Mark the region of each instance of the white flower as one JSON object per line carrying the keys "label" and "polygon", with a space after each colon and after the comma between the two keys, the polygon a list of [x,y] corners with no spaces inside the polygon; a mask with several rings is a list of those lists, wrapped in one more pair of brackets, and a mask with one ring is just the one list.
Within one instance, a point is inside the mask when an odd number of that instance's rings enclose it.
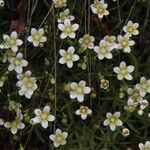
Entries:
{"label": "white flower", "polygon": [[139,33],[140,32],[136,29],[140,26],[139,25],[138,23],[133,23],[132,21],[128,21],[127,25],[123,27],[123,31],[130,36],[134,35],[138,35]]}
{"label": "white flower", "polygon": [[69,9],[65,9],[65,10],[59,13],[59,15],[58,20],[57,18],[58,23],[62,23],[63,22],[67,19],[70,19],[68,20],[73,21],[75,19],[74,16],[70,15],[70,10]]}
{"label": "white flower", "polygon": [[72,82],[70,85],[70,89],[71,87],[70,92],[70,98],[73,99],[78,98],[76,99],[80,102],[83,102],[84,100],[84,96],[85,94],[89,94],[91,91],[91,89],[90,88],[86,86],[86,82],[82,80],[83,81],[78,82],[80,83]]}
{"label": "white flower", "polygon": [[27,39],[28,41],[33,43],[34,47],[36,47],[40,45],[42,43],[46,42],[47,40],[46,36],[44,36],[44,29],[42,28],[38,29],[38,30],[34,28],[32,28],[31,31],[31,37],[30,35]]}
{"label": "white flower", "polygon": [[131,52],[131,48],[129,48],[135,44],[136,43],[132,40],[130,40],[130,38],[128,34],[123,35],[125,36],[120,35],[119,34],[117,38],[118,42],[118,49],[122,49],[124,53],[130,53]]}
{"label": "white flower", "polygon": [[145,144],[141,143],[139,145],[139,149],[142,150],[150,150],[150,141],[146,141]]}
{"label": "white flower", "polygon": [[133,72],[135,67],[131,65],[127,66],[126,67],[126,63],[123,61],[121,62],[119,67],[114,67],[114,69],[113,69],[116,74],[117,72],[117,76],[118,80],[123,80],[125,78],[127,80],[132,80],[133,77],[132,76],[130,73]]}
{"label": "white flower", "polygon": [[116,38],[117,37],[113,36],[106,35],[104,38],[105,41],[110,43],[110,44],[115,42]]}
{"label": "white flower", "polygon": [[14,120],[10,122],[6,122],[4,123],[4,127],[9,128],[10,128],[12,134],[16,134],[19,128],[20,129],[24,129],[25,125],[22,123],[23,115],[19,112],[18,112],[16,117],[15,120]]}
{"label": "white flower", "polygon": [[119,119],[120,115],[120,112],[116,112],[113,114],[108,112],[106,115],[107,118],[103,123],[104,126],[108,126],[109,125],[111,130],[114,131],[115,130],[117,126],[122,126],[123,124],[121,120]]}
{"label": "white flower", "polygon": [[99,46],[96,46],[95,45],[94,50],[98,55],[98,59],[103,60],[104,58],[111,59],[113,56],[111,53],[112,50],[114,49],[113,46],[110,46],[109,43],[103,40],[101,40],[99,44]]}
{"label": "white flower", "polygon": [[95,38],[94,37],[89,35],[90,34],[88,34],[84,35],[81,39],[80,37],[79,42],[81,46],[85,51],[87,48],[92,49],[94,48],[94,44]]}
{"label": "white flower", "polygon": [[50,135],[49,137],[53,142],[55,147],[59,147],[61,145],[65,145],[66,143],[66,138],[68,137],[68,133],[67,132],[63,132],[59,129],[56,129],[55,134]]}
{"label": "white flower", "polygon": [[11,50],[7,50],[3,57],[3,61],[4,63],[8,60],[9,62],[9,59],[16,56],[16,53],[15,52]]}
{"label": "white flower", "polygon": [[4,46],[7,50],[8,49],[10,48],[12,51],[17,52],[18,50],[18,46],[21,46],[23,44],[22,40],[18,39],[17,35],[18,37],[17,32],[13,31],[15,32],[12,32],[10,36],[9,36],[5,34],[3,36],[4,42],[5,40]]}
{"label": "white flower", "polygon": [[106,16],[109,15],[109,12],[106,10],[108,6],[105,2],[104,4],[104,0],[98,1],[100,0],[94,0],[94,4],[91,4],[91,8],[93,13],[98,15],[98,16],[100,19],[104,17],[102,16]]}
{"label": "white flower", "polygon": [[86,106],[81,106],[80,109],[79,109],[74,113],[77,115],[81,115],[81,117],[84,121],[87,117],[87,116],[92,114],[92,110],[90,109]]}
{"label": "white flower", "polygon": [[129,112],[134,112],[138,105],[138,102],[136,101],[131,100],[133,99],[129,99],[127,102],[127,106],[124,107],[125,110]]}
{"label": "white flower", "polygon": [[134,88],[135,89],[129,88],[128,88],[127,92],[129,95],[129,99],[133,100],[134,101],[138,101],[136,102],[141,103],[143,99],[140,94],[138,89]]}
{"label": "white flower", "polygon": [[145,77],[141,77],[140,82],[139,84],[136,84],[136,88],[140,91],[140,95],[143,97],[148,93],[150,93],[150,79],[148,80],[147,81]]}
{"label": "white flower", "polygon": [[107,89],[109,88],[109,81],[104,79],[102,79],[101,82],[100,86],[101,88],[106,90]]}
{"label": "white flower", "polygon": [[104,37],[104,40],[110,44],[112,48],[113,47],[115,49],[118,47],[115,41],[116,41],[116,37],[115,36],[111,36],[107,35]]}
{"label": "white flower", "polygon": [[22,53],[18,53],[16,57],[13,57],[9,59],[10,64],[8,68],[9,71],[15,70],[17,73],[22,73],[23,69],[24,66],[25,68],[28,64],[29,63],[25,60],[21,58],[23,57]]}
{"label": "white flower", "polygon": [[61,36],[60,34],[61,39],[65,39],[66,37],[75,38],[75,36],[76,36],[74,32],[79,28],[79,25],[77,24],[71,24],[70,20],[69,19],[65,19],[64,23],[62,24],[63,23],[58,24],[59,31],[60,29],[62,31]]}
{"label": "white flower", "polygon": [[33,77],[31,77],[31,71],[26,71],[25,74],[21,74],[17,75],[17,77],[19,80],[16,85],[16,86],[20,87],[20,88],[19,92],[18,92],[20,96],[25,95],[26,98],[30,99],[33,94],[33,93],[37,88],[37,83],[36,85],[37,80]]}
{"label": "white flower", "polygon": [[54,3],[56,8],[60,8],[66,6],[67,0],[53,0]]}
{"label": "white flower", "polygon": [[130,135],[130,130],[127,128],[123,128],[122,133],[123,136],[126,137]]}
{"label": "white flower", "polygon": [[72,68],[73,66],[73,62],[79,60],[79,56],[76,54],[74,54],[75,49],[73,48],[75,47],[69,47],[67,51],[66,51],[62,49],[59,51],[59,52],[62,57],[62,58],[59,59],[59,63],[61,64],[65,64],[66,63],[68,68]]}
{"label": "white flower", "polygon": [[34,115],[35,113],[36,117],[31,119],[32,120],[34,124],[41,123],[41,124],[43,128],[47,128],[48,126],[48,122],[51,122],[55,120],[55,118],[50,112],[50,107],[48,106],[46,106],[42,109],[44,110],[36,109],[34,111]]}

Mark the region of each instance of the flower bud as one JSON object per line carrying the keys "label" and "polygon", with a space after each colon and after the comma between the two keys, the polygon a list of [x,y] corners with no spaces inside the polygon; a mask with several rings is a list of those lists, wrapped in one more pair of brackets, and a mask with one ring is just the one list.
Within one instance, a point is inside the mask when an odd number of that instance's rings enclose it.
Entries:
{"label": "flower bud", "polygon": [[128,128],[124,128],[122,131],[122,135],[125,137],[129,136],[130,134],[130,132]]}

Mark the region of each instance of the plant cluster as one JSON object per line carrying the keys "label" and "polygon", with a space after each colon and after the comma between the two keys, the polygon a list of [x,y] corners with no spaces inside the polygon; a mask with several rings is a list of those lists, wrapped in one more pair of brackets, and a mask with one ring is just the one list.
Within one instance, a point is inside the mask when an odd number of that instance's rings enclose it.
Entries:
{"label": "plant cluster", "polygon": [[[139,39],[141,34],[146,30],[147,22],[148,11],[144,22],[145,28],[144,29],[136,16],[137,14],[133,10],[138,9],[136,5],[149,4],[148,10],[150,6],[148,1],[142,2],[136,0],[132,2],[115,0],[106,1],[102,0],[81,0],[81,2],[65,0],[53,0],[50,4],[45,0],[45,4],[48,8],[48,12],[42,19],[38,17],[37,20],[41,19],[40,24],[33,19],[33,23],[29,24],[25,34],[21,35],[16,30],[6,34],[3,32],[0,41],[1,63],[0,68],[0,93],[1,97],[0,106],[0,135],[8,137],[13,141],[15,149],[42,149],[38,145],[39,142],[45,145],[44,149],[52,149],[57,148],[61,150],[113,150],[132,150],[136,149],[143,150],[150,150],[150,114],[149,95],[150,91],[149,66],[149,47],[147,43],[142,46]],[[5,7],[5,2],[0,0],[0,7]],[[38,8],[40,3],[44,2],[37,2],[33,8]],[[122,15],[124,7],[128,10]],[[108,24],[115,27],[111,30]],[[146,50],[141,51],[141,47]],[[129,4],[132,4],[131,9]],[[80,8],[76,8],[75,5]],[[42,11],[37,9],[36,11]]]}

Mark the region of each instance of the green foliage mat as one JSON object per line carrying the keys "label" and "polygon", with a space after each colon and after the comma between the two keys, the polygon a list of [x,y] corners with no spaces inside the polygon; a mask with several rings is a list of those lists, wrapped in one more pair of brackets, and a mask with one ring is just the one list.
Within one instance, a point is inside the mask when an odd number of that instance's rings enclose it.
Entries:
{"label": "green foliage mat", "polygon": [[[60,32],[57,27],[58,26],[57,19],[58,13],[65,9],[63,8],[53,8],[51,0],[39,0],[31,18],[27,15],[28,9],[32,10],[32,0],[30,4],[27,1],[23,7],[24,11],[21,17],[25,16],[25,20],[19,22],[20,27],[25,27],[21,23],[28,23],[25,29],[26,32],[21,32],[20,37],[26,44],[26,38],[30,33],[32,27],[37,28],[41,25],[45,29],[47,40],[43,47],[34,47],[30,44],[24,45],[18,50],[23,53],[26,59],[29,63],[25,70],[31,70],[34,77],[37,77],[38,88],[35,92],[31,99],[27,99],[23,96],[19,96],[18,92],[16,75],[14,71],[10,72],[4,86],[1,88],[0,99],[0,108],[7,108],[9,104],[9,100],[13,100],[22,104],[22,112],[24,116],[25,129],[18,131],[17,135],[12,135],[10,131],[3,127],[0,128],[0,150],[11,150],[25,147],[26,150],[50,150],[54,149],[53,145],[48,136],[54,132],[54,126],[62,130],[68,132],[68,136],[66,145],[60,146],[59,150],[126,150],[130,148],[133,150],[138,150],[138,143],[144,143],[150,140],[150,119],[148,116],[150,109],[149,105],[145,110],[142,116],[138,115],[137,110],[131,113],[126,111],[124,107],[127,103],[128,98],[127,89],[133,88],[135,84],[139,83],[142,76],[149,78],[150,74],[150,52],[150,0],[118,0],[118,3],[111,0],[107,0],[109,15],[101,20],[90,10],[90,14],[88,0],[68,0],[66,8],[70,8],[71,14],[76,17],[74,22],[80,25],[75,39],[66,38],[65,40],[60,39]],[[121,51],[113,52],[113,59],[109,59],[99,60],[94,51],[89,49],[82,53],[78,40],[84,35],[87,30],[90,30],[90,35],[95,37],[95,45],[98,45],[99,41],[106,35],[119,35],[123,27],[128,20],[139,23],[139,35],[131,37],[136,43],[131,49],[131,53],[124,53]],[[74,81],[78,83],[81,80],[85,80],[88,86],[91,86],[93,89],[90,95],[86,96],[85,100],[82,104],[87,106],[93,111],[91,116],[84,120],[75,115],[75,111],[79,108],[81,104],[75,100],[70,99],[69,92],[65,91],[64,85]],[[18,11],[16,14],[16,9],[20,1],[10,0],[6,0],[4,9],[0,9],[0,35],[2,40],[2,34],[9,34],[11,29],[10,25],[14,20],[18,20]],[[42,108],[47,104],[51,106],[52,113],[56,115],[55,126],[52,122],[47,129],[43,129],[39,124],[32,127],[29,121],[34,115],[34,109],[38,108],[40,103],[40,108]],[[119,127],[113,132],[107,127],[103,126],[103,123],[106,118],[106,113],[120,111],[123,126],[130,130],[130,135],[127,137],[122,136],[121,131],[123,127]],[[62,65],[58,63],[60,57],[59,52],[60,49],[66,49],[70,46],[74,46],[76,51],[80,55],[80,60],[74,63],[73,68],[69,69],[66,65]],[[125,61],[129,65],[135,66],[134,72],[132,73],[133,77],[132,81],[125,80],[119,81],[116,75],[113,71],[113,68],[119,65],[121,61]],[[102,77],[110,81],[110,85],[109,90],[105,90],[100,87]],[[9,63],[4,63],[0,62],[0,76],[7,70]],[[125,90],[123,98],[120,98],[120,87]],[[2,60],[6,50],[0,50]],[[55,85],[51,83],[52,76],[56,81]],[[81,69],[81,64],[85,65],[85,69]],[[42,22],[49,11],[49,14],[42,24]],[[146,95],[145,99],[149,100],[149,95]],[[91,0],[90,5],[94,2]]]}

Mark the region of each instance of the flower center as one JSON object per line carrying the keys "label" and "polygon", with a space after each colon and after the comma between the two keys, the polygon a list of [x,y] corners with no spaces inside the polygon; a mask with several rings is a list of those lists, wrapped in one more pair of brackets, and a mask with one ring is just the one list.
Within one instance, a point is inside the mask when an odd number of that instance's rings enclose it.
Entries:
{"label": "flower center", "polygon": [[112,117],[109,119],[111,123],[115,123],[116,121],[116,117],[112,116],[114,117]]}
{"label": "flower center", "polygon": [[86,44],[89,44],[90,42],[90,38],[88,37],[87,36],[84,40],[85,45]]}
{"label": "flower center", "polygon": [[105,13],[104,12],[104,8],[101,6],[100,5],[97,9],[97,12],[101,14]]}
{"label": "flower center", "polygon": [[19,64],[21,63],[20,59],[16,58],[13,63],[15,66],[21,65]]}
{"label": "flower center", "polygon": [[83,93],[83,88],[79,86],[78,86],[76,90],[78,94],[79,92],[79,94]]}
{"label": "flower center", "polygon": [[72,54],[70,53],[66,53],[65,56],[64,56],[67,61],[71,60],[72,58]]}
{"label": "flower center", "polygon": [[127,70],[126,69],[122,69],[121,72],[122,76],[123,75],[127,74]]}
{"label": "flower center", "polygon": [[86,108],[82,107],[81,109],[80,107],[80,113],[82,114],[86,114],[87,111]]}
{"label": "flower center", "polygon": [[57,142],[61,142],[63,140],[63,136],[61,135],[57,135],[56,140]]}
{"label": "flower center", "polygon": [[11,127],[13,128],[17,128],[17,124],[18,125],[16,121],[13,121]]}
{"label": "flower center", "polygon": [[10,38],[9,43],[11,45],[15,45],[16,43],[16,39],[14,38]]}
{"label": "flower center", "polygon": [[64,31],[68,34],[72,32],[72,30],[71,25],[67,25],[66,27],[65,25],[65,30]]}
{"label": "flower center", "polygon": [[107,51],[107,49],[105,48],[101,48],[101,53],[105,54]]}
{"label": "flower center", "polygon": [[102,84],[103,87],[106,88],[109,86],[109,82],[108,81],[104,81]]}
{"label": "flower center", "polygon": [[134,99],[140,98],[139,97],[139,93],[135,91],[132,95]]}
{"label": "flower center", "polygon": [[132,112],[135,110],[136,106],[132,105],[128,105],[127,107],[127,111]]}
{"label": "flower center", "polygon": [[147,86],[145,82],[144,84],[141,85],[141,88],[144,90],[146,90]]}
{"label": "flower center", "polygon": [[122,41],[121,43],[123,47],[124,47],[128,46],[128,42],[126,41]]}
{"label": "flower center", "polygon": [[27,87],[30,88],[33,86],[33,83],[30,81],[27,82]]}
{"label": "flower center", "polygon": [[36,34],[33,35],[34,42],[35,41],[39,41],[41,37],[40,36],[40,35],[36,33]]}
{"label": "flower center", "polygon": [[113,41],[113,38],[111,37],[109,37],[105,40],[108,41],[110,43],[114,42]]}
{"label": "flower center", "polygon": [[40,116],[42,120],[47,120],[47,114],[43,112],[42,112]]}
{"label": "flower center", "polygon": [[128,29],[128,32],[132,33],[133,31],[133,27],[128,27],[127,31]]}

